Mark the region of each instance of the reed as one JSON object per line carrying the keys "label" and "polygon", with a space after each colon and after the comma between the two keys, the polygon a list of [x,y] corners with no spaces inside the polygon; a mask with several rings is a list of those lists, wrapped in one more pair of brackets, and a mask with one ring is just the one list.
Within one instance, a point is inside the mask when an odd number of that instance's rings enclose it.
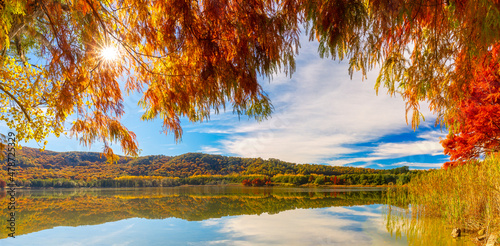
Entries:
{"label": "reed", "polygon": [[417,217],[438,216],[446,220],[448,224],[468,230],[476,230],[485,229],[489,232],[499,231],[500,227],[500,156],[488,156],[484,161],[472,161],[458,167],[446,169],[441,169],[424,173],[414,178],[408,185],[408,191],[412,205],[412,214]]}

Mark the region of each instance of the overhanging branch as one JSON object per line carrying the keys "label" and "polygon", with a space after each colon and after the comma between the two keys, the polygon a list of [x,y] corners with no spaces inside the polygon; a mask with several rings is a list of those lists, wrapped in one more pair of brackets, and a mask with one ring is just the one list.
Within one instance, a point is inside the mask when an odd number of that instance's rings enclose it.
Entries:
{"label": "overhanging branch", "polygon": [[9,92],[1,85],[0,86],[0,90],[4,92],[11,98],[12,98],[21,109],[28,120],[30,123],[31,121],[31,119],[25,108],[23,104],[16,99],[14,95]]}

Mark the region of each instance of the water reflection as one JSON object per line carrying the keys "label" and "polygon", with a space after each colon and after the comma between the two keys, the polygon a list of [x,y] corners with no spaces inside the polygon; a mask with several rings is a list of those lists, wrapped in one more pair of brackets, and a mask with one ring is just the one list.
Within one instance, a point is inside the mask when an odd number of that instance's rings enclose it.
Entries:
{"label": "water reflection", "polygon": [[392,241],[391,245],[406,245],[405,240],[394,241],[385,230],[380,230],[383,226],[384,222],[380,215],[381,205],[370,205],[366,206],[342,207],[333,207],[325,209],[304,209],[289,211],[274,215],[265,214],[260,216],[254,215],[222,219],[210,220],[206,221],[207,226],[220,225],[219,232],[227,235],[226,239],[222,241],[213,241],[209,243],[212,245],[382,245],[383,242]]}
{"label": "water reflection", "polygon": [[467,245],[477,245],[468,237],[467,233],[463,233],[462,237],[456,238],[451,237],[452,226],[448,225],[444,220],[437,218],[423,217],[425,216],[417,217],[416,215],[412,215],[411,208],[403,209],[396,206],[385,206],[383,213],[386,217],[386,226],[387,230],[393,237],[398,238],[405,237],[408,241],[408,245],[420,246],[435,245],[441,245],[445,246],[450,245],[456,246]]}
{"label": "water reflection", "polygon": [[[436,244],[416,244],[420,235],[410,233],[409,227],[401,226],[408,218],[394,212],[397,208],[404,212],[405,205],[392,208],[386,206],[386,193],[384,189],[323,189],[267,188],[202,186],[192,187],[130,189],[37,190],[20,192],[17,198],[18,205],[16,212],[16,238],[7,238],[6,219],[0,221],[1,245],[385,245],[438,245]],[[7,198],[1,198],[0,203],[3,218],[7,218]]]}

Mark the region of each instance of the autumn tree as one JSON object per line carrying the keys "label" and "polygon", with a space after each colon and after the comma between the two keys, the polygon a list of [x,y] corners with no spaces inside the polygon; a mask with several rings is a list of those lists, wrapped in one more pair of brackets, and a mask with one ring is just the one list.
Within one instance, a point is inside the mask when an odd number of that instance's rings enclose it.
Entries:
{"label": "autumn tree", "polygon": [[420,118],[420,101],[428,101],[431,109],[436,113],[439,121],[444,121],[449,112],[454,110],[454,106],[464,95],[461,86],[470,82],[471,78],[470,68],[475,62],[474,58],[488,52],[492,45],[500,39],[500,2],[487,0],[427,0],[419,1],[387,0],[351,1],[339,0],[327,1],[305,0],[305,15],[309,29],[310,39],[317,39],[320,43],[319,52],[321,56],[339,59],[348,59],[350,65],[349,72],[361,71],[363,75],[375,67],[381,67],[377,80],[376,89],[385,86],[390,94],[400,94],[406,102],[407,114],[411,113],[412,127],[418,126]]}
{"label": "autumn tree", "polygon": [[498,152],[500,148],[500,48],[500,43],[497,43],[488,54],[481,58],[477,58],[482,62],[475,69],[472,82],[461,87],[465,90],[469,92],[467,97],[459,102],[456,113],[448,119],[450,125],[448,137],[441,142],[445,150],[445,154],[450,155],[451,162],[445,163],[444,167],[453,166],[458,165],[464,161],[472,159],[477,159],[489,153]]}
{"label": "autumn tree", "polygon": [[[351,74],[358,70],[365,76],[370,69],[380,68],[376,87],[385,86],[391,94],[400,94],[407,104],[407,113],[411,113],[412,126],[416,127],[420,119],[420,101],[428,101],[440,121],[445,121],[449,115],[454,115],[454,107],[468,93],[461,88],[472,80],[471,69],[476,62],[475,57],[483,57],[500,38],[500,2],[496,0],[425,0],[419,1],[387,0],[250,0],[210,0],[206,1],[182,0],[163,1],[119,0],[82,0],[66,1],[44,0],[13,0],[0,3],[0,21],[3,27],[0,31],[0,102],[2,106],[1,119],[19,133],[18,140],[34,139],[41,142],[51,131],[57,136],[65,129],[64,122],[70,119],[68,131],[86,145],[101,141],[108,156],[113,156],[109,143],[118,141],[126,155],[138,155],[138,148],[134,133],[128,130],[119,120],[124,113],[123,98],[124,93],[141,93],[140,105],[145,109],[142,120],[162,119],[164,131],[173,133],[177,139],[181,137],[180,119],[184,116],[193,121],[209,120],[210,112],[218,112],[229,106],[236,113],[261,119],[270,115],[272,109],[271,102],[256,80],[260,76],[270,77],[280,70],[291,74],[295,68],[294,58],[299,44],[300,27],[305,26],[307,35],[320,42],[319,50],[320,56],[349,61]],[[112,59],[109,53],[119,53],[118,58]]]}
{"label": "autumn tree", "polygon": [[251,186],[252,184],[252,182],[250,180],[246,179],[245,178],[242,182],[242,185],[247,186]]}
{"label": "autumn tree", "polygon": [[[311,1],[306,1],[306,19],[308,20],[310,38],[320,41],[320,55],[337,59],[348,59],[350,64],[349,73],[360,70],[364,76],[371,69],[380,66],[376,87],[377,91],[382,86],[387,87],[389,94],[399,94],[406,102],[407,116],[410,112],[412,126],[417,127],[421,118],[420,111],[420,101],[427,101],[432,111],[438,115],[437,120],[450,128],[451,133],[443,143],[446,154],[450,154],[452,160],[476,158],[482,153],[497,151],[497,133],[498,109],[495,105],[496,95],[493,74],[498,58],[494,52],[500,40],[500,1],[468,0],[382,1],[378,0],[364,1]],[[489,77],[489,81],[484,81],[485,77]],[[480,99],[479,94],[485,97]]]}
{"label": "autumn tree", "polygon": [[[129,0],[121,1],[77,0],[73,1],[35,0],[1,1],[0,12],[0,21],[3,27],[0,31],[0,101],[2,105],[1,120],[7,121],[8,126],[17,130],[19,141],[33,139],[40,141],[51,132],[58,136],[62,133],[69,116],[74,119],[69,128],[70,135],[75,135],[85,146],[101,140],[104,144],[104,151],[108,156],[113,156],[109,143],[118,141],[126,155],[138,155],[138,148],[134,133],[130,131],[119,121],[124,112],[123,93],[143,93],[139,103],[145,110],[142,120],[163,119],[163,131],[173,133],[178,140],[181,136],[180,117],[184,116],[193,121],[202,121],[208,119],[212,110],[216,112],[229,106],[238,114],[251,116],[260,119],[269,116],[272,108],[270,101],[257,82],[258,76],[268,76],[279,71],[292,72],[295,67],[293,57],[298,44],[299,29],[296,2],[252,1],[149,1]],[[112,60],[105,53],[119,53],[119,57]]]}

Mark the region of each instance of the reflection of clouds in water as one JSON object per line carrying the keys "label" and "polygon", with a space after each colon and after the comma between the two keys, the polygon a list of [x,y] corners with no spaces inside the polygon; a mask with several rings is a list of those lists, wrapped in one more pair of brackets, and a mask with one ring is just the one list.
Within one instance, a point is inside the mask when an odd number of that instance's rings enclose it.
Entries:
{"label": "reflection of clouds in water", "polygon": [[204,226],[208,226],[207,227],[219,225],[221,223],[221,219],[209,219],[204,221],[203,221],[200,223]]}
{"label": "reflection of clouds in water", "polygon": [[[134,223],[131,224],[126,226],[123,229],[114,231],[115,230],[104,231],[107,229],[103,229],[102,231],[107,233],[103,233],[104,235],[97,236],[88,238],[83,245],[95,245],[108,242],[111,241],[110,239],[122,237],[132,231],[134,226]],[[130,245],[131,243],[132,242],[122,241],[118,244],[121,245]],[[74,244],[69,244],[72,245],[76,245],[72,242]],[[119,245],[117,244],[111,244],[114,245]]]}
{"label": "reflection of clouds in water", "polygon": [[374,208],[367,206],[357,206],[355,207],[331,207],[325,210],[330,212],[334,214],[337,214],[345,216],[349,215],[354,216],[360,216],[368,218],[377,218],[381,217],[381,212],[378,208]]}
{"label": "reflection of clouds in water", "polygon": [[234,242],[230,240],[216,240],[218,241],[214,241],[206,242],[206,245],[222,245],[231,244]]}
{"label": "reflection of clouds in water", "polygon": [[25,245],[36,246],[40,245],[77,246],[93,246],[98,245],[119,246],[135,245],[134,240],[126,237],[136,230],[135,226],[134,219],[126,219],[121,221],[111,222],[95,226],[89,225],[86,226],[70,227],[61,226],[50,229],[22,235],[16,235],[16,238],[1,239],[3,240],[0,245],[4,246],[13,245]]}
{"label": "reflection of clouds in water", "polygon": [[357,206],[352,208],[342,207],[333,207],[326,209],[301,209],[282,212],[274,215],[265,214],[259,215],[252,215],[210,220],[204,222],[204,226],[221,226],[219,232],[226,234],[231,241],[224,240],[208,242],[209,244],[216,245],[374,245],[373,236],[380,238],[390,237],[384,226],[384,221],[379,209],[371,206]]}

